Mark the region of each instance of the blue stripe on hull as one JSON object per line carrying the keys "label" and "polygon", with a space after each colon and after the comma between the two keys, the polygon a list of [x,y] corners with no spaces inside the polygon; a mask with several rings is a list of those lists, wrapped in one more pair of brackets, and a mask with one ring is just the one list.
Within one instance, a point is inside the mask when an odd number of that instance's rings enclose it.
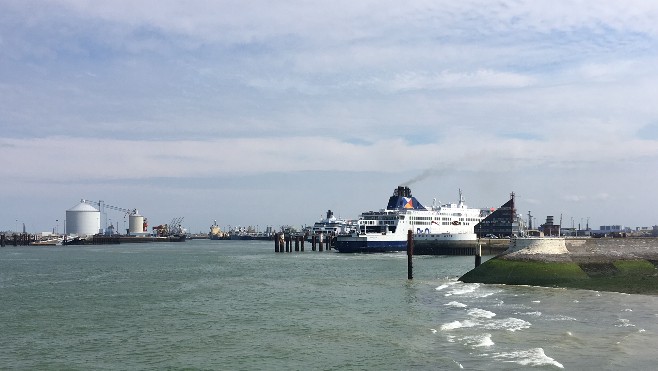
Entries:
{"label": "blue stripe on hull", "polygon": [[391,252],[406,251],[407,247],[407,241],[342,241],[338,240],[336,243],[336,251],[343,253],[368,253]]}

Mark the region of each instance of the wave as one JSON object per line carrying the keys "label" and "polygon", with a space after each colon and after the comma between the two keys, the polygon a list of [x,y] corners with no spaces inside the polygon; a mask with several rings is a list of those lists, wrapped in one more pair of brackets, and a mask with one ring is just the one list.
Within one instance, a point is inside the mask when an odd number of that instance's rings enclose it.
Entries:
{"label": "wave", "polygon": [[466,313],[470,316],[480,318],[492,318],[497,315],[496,314],[492,312],[483,309],[477,308],[475,308],[470,310]]}
{"label": "wave", "polygon": [[529,312],[515,313],[516,314],[529,316],[538,317],[542,316],[542,312],[540,311],[533,311]]}
{"label": "wave", "polygon": [[493,359],[502,360],[502,361],[516,363],[523,366],[543,366],[548,365],[557,367],[563,369],[563,365],[552,358],[547,356],[542,348],[535,348],[533,349],[510,352],[498,353],[492,354]]}
{"label": "wave", "polygon": [[489,322],[484,324],[483,328],[487,329],[496,330],[504,330],[508,331],[513,332],[525,329],[530,327],[531,323],[521,319],[510,317],[510,318],[499,320],[493,320]]}
{"label": "wave", "polygon": [[450,331],[462,328],[471,328],[476,327],[489,330],[503,330],[513,332],[525,329],[530,327],[532,323],[516,318],[511,317],[506,319],[482,321],[476,319],[472,320],[454,321],[441,325],[440,329],[443,331]]}
{"label": "wave", "polygon": [[439,286],[435,288],[436,291],[440,291],[444,289],[455,285],[459,283],[459,281],[453,281],[446,283]]}
{"label": "wave", "polygon": [[475,327],[479,325],[480,323],[476,321],[465,320],[463,321],[455,321],[451,322],[441,325],[441,330],[446,331],[454,330],[456,330],[454,329]]}
{"label": "wave", "polygon": [[456,301],[452,301],[443,305],[457,308],[463,308],[467,307],[467,305]]}
{"label": "wave", "polygon": [[481,285],[477,283],[468,283],[470,284],[465,284],[459,285],[448,293],[444,294],[445,296],[460,295],[470,294],[474,292]]}
{"label": "wave", "polygon": [[464,345],[474,347],[487,347],[495,345],[492,339],[492,336],[489,332],[484,334],[477,335],[471,336],[466,336],[460,339]]}

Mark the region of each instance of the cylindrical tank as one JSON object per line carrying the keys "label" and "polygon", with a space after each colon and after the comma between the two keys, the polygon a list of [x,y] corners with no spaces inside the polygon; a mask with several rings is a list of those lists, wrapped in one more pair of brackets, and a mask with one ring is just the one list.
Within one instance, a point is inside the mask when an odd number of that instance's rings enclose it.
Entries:
{"label": "cylindrical tank", "polygon": [[66,234],[76,234],[82,236],[98,234],[100,230],[100,211],[82,200],[79,204],[66,211]]}
{"label": "cylindrical tank", "polygon": [[135,210],[135,213],[130,215],[129,218],[129,234],[143,233],[143,229],[144,217],[142,216]]}

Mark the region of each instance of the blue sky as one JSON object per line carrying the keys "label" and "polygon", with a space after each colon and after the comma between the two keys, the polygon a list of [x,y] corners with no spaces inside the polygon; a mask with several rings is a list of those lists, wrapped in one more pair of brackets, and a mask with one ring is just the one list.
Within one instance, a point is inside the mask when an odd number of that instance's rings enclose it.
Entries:
{"label": "blue sky", "polygon": [[[330,209],[342,217],[356,218],[361,211],[383,208],[394,187],[408,182],[414,195],[423,203],[455,201],[460,187],[471,207],[497,207],[515,191],[520,214],[531,210],[539,223],[548,215],[563,215],[564,225],[589,220],[591,225],[620,224],[632,227],[658,225],[655,209],[658,204],[658,110],[655,91],[658,79],[658,5],[651,1],[606,2],[590,1],[343,1],[321,2],[299,1],[6,1],[0,2],[0,156],[4,175],[0,187],[0,230],[13,229],[24,222],[30,231],[49,231],[65,218],[65,211],[85,198],[128,209],[137,208],[154,226],[182,216],[191,232],[207,231],[214,219],[222,226],[270,226],[311,224]],[[107,217],[122,221],[122,214]]]}

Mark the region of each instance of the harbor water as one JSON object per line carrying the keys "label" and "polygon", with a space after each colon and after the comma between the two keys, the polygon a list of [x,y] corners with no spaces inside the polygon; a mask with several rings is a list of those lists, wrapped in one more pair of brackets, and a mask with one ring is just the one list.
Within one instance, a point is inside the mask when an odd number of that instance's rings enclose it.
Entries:
{"label": "harbor water", "polygon": [[407,280],[407,256],[403,253],[361,255],[326,252],[274,253],[274,243],[262,241],[194,240],[182,243],[165,243],[54,247],[0,247],[0,369],[59,369],[76,370],[132,369],[295,370],[471,370],[552,369],[643,370],[656,369],[658,342],[658,297],[578,290],[460,283],[456,279],[474,266],[473,256],[419,256],[414,258],[414,280]]}

